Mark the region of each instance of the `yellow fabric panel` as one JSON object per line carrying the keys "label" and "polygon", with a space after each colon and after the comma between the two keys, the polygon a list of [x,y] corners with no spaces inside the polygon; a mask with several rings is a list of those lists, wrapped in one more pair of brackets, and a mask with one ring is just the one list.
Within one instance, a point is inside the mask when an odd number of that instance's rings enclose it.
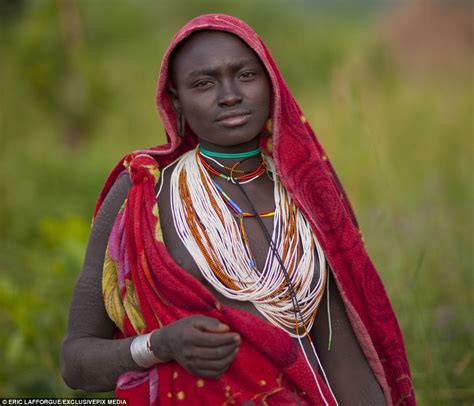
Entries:
{"label": "yellow fabric panel", "polygon": [[131,280],[126,280],[126,293],[123,304],[126,313],[130,322],[137,333],[138,334],[143,334],[145,330],[146,326],[145,321],[143,317],[133,283]]}
{"label": "yellow fabric panel", "polygon": [[123,333],[123,325],[125,314],[125,309],[123,305],[118,282],[117,271],[117,265],[113,259],[111,258],[107,249],[105,256],[103,269],[102,282],[102,290],[105,308],[109,317],[116,325]]}

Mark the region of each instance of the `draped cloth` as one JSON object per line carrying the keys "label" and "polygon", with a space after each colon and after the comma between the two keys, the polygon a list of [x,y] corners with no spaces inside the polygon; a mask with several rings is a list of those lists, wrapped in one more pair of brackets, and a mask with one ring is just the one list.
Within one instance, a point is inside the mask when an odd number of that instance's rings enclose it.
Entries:
{"label": "draped cloth", "polygon": [[236,18],[220,14],[208,14],[193,19],[176,34],[164,56],[158,82],[156,103],[167,137],[166,144],[128,154],[116,166],[109,176],[99,198],[94,215],[98,212],[109,191],[119,176],[130,176],[131,188],[113,226],[104,262],[103,293],[106,310],[118,328],[117,338],[146,333],[188,316],[200,314],[218,319],[242,336],[239,353],[227,371],[218,379],[199,378],[190,374],[175,361],[159,364],[144,372],[129,372],[119,378],[116,390],[117,397],[130,399],[131,404],[240,404],[246,400],[277,405],[334,403],[326,385],[318,375],[319,389],[300,349],[288,334],[252,314],[220,304],[202,284],[173,261],[164,244],[155,192],[161,169],[197,145],[197,138],[189,127],[184,137],[177,136],[176,118],[167,95],[167,89],[171,82],[169,71],[169,56],[178,44],[197,30],[217,30],[231,33],[241,38],[260,58],[267,71],[271,84],[271,129],[260,136],[262,152],[273,158],[280,180],[313,229],[324,251],[358,341],[384,393],[387,403],[412,405],[416,403],[401,332],[382,283],[366,251],[352,208],[324,150],[284,81],[267,47],[250,27]]}

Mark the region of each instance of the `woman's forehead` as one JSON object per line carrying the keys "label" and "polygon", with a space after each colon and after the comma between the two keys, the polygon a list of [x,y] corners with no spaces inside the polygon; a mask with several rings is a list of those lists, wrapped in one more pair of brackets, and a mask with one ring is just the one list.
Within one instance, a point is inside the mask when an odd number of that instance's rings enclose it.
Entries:
{"label": "woman's forehead", "polygon": [[243,40],[236,36],[227,32],[206,30],[194,33],[180,44],[174,51],[171,57],[171,66],[173,75],[186,73],[197,68],[210,66],[211,67],[222,62],[236,64],[243,62],[260,62],[259,58],[256,54]]}

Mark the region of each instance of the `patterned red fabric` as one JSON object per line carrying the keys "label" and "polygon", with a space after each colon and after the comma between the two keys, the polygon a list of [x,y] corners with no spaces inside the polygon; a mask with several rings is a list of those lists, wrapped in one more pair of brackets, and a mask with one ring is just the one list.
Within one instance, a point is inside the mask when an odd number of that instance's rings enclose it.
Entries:
{"label": "patterned red fabric", "polygon": [[[416,405],[410,373],[400,329],[381,281],[366,251],[350,204],[324,151],[285,83],[269,51],[254,31],[239,19],[219,14],[210,14],[194,18],[176,34],[163,58],[157,92],[157,105],[168,139],[167,144],[129,154],[115,168],[107,180],[96,207],[96,214],[111,187],[126,166],[130,173],[132,184],[124,212],[123,233],[131,276],[148,332],[191,314],[203,314],[217,318],[241,334],[243,339],[239,354],[229,370],[219,379],[197,383],[197,378],[189,374],[174,361],[149,370],[158,375],[157,381],[149,379],[151,372],[135,375],[136,384],[125,383],[117,387],[117,396],[130,398],[133,392],[152,403],[169,404],[181,396],[187,396],[199,389],[202,404],[219,404],[230,401],[229,392],[238,404],[246,399],[266,400],[270,404],[297,404],[295,399],[312,404],[325,404],[299,349],[287,334],[260,319],[245,312],[219,305],[208,290],[172,260],[163,242],[153,238],[159,225],[154,188],[160,169],[196,145],[196,138],[189,128],[185,137],[178,137],[176,130],[176,118],[169,101],[166,90],[169,83],[169,56],[176,46],[195,31],[204,29],[225,31],[236,35],[248,44],[262,60],[272,84],[271,135],[261,137],[262,150],[273,157],[281,181],[314,230],[330,265],[359,343],[382,388],[389,404]],[[126,319],[122,336],[139,334]],[[332,405],[331,396],[321,378],[319,383],[325,399]]]}

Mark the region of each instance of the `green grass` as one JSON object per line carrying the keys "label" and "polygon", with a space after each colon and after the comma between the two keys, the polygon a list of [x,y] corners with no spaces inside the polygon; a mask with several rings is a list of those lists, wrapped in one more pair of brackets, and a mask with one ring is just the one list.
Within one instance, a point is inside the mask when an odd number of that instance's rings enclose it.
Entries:
{"label": "green grass", "polygon": [[[219,10],[234,14],[250,22],[268,43],[288,82],[336,168],[357,212],[368,250],[378,268],[399,319],[404,335],[420,405],[471,404],[474,398],[471,319],[473,254],[472,101],[473,82],[470,76],[447,75],[418,78],[401,74],[377,38],[374,23],[368,16],[299,7],[290,9],[284,1],[271,8],[265,0],[256,4],[245,2],[239,7],[233,1]],[[88,0],[80,3],[85,46],[79,58],[71,61],[64,56],[53,2],[38,2],[26,9],[20,19],[2,28],[7,41],[2,41],[0,110],[2,146],[0,200],[1,241],[0,258],[0,345],[5,355],[0,370],[0,396],[68,396],[73,393],[62,382],[59,374],[58,356],[74,282],[80,270],[95,199],[110,168],[127,151],[163,142],[164,136],[154,105],[155,82],[162,54],[174,31],[195,14],[218,10],[214,2],[147,2],[140,7],[131,2],[97,2]],[[82,105],[74,105],[75,96],[52,91],[53,102],[39,95],[26,76],[28,64],[40,63],[46,73],[38,79],[54,89],[64,87],[71,68],[89,87]],[[88,128],[80,147],[70,148],[64,142],[64,127],[72,119]],[[31,47],[36,48],[35,59],[29,58]]]}

